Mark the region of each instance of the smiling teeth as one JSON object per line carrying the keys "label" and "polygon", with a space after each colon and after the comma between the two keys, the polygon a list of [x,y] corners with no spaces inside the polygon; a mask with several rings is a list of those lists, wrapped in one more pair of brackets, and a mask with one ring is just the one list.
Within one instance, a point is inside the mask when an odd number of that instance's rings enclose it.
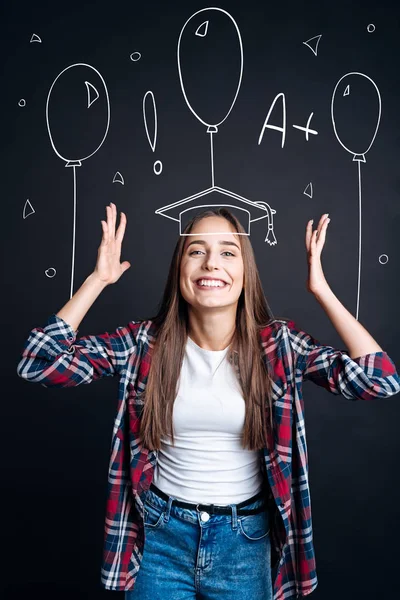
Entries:
{"label": "smiling teeth", "polygon": [[202,286],[215,287],[224,287],[225,285],[225,283],[221,281],[217,281],[213,282],[212,281],[208,282],[210,280],[202,280],[198,281],[198,284]]}

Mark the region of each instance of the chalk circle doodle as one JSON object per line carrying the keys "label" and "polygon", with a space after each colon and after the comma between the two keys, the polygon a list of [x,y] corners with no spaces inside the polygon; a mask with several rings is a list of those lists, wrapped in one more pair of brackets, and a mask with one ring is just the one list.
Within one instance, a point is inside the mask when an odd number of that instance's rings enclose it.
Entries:
{"label": "chalk circle doodle", "polygon": [[[359,312],[361,277],[361,271],[362,219],[362,192],[361,163],[366,163],[366,156],[374,142],[379,128],[382,109],[381,97],[378,87],[371,78],[361,72],[350,72],[341,77],[334,88],[331,103],[331,116],[334,133],[341,146],[353,156],[353,161],[358,163],[359,228],[358,263],[358,280],[356,318],[358,320]],[[369,117],[366,124],[365,116]]]}
{"label": "chalk circle doodle", "polygon": [[162,163],[160,160],[156,160],[153,166],[154,173],[157,175],[161,174],[163,167]]}
{"label": "chalk circle doodle", "polygon": [[233,17],[221,8],[205,8],[196,12],[185,22],[178,38],[177,59],[179,78],[184,99],[191,112],[201,124],[207,127],[206,131],[210,136],[211,172],[211,187],[166,206],[156,209],[155,213],[178,222],[180,235],[196,235],[182,233],[184,226],[184,219],[190,218],[194,213],[210,206],[227,206],[233,212],[237,212],[238,219],[242,222],[245,232],[238,235],[250,235],[250,223],[266,218],[268,222],[268,230],[265,241],[274,246],[277,242],[273,229],[273,215],[277,212],[264,201],[251,201],[231,191],[215,185],[213,142],[213,135],[217,133],[221,124],[227,119],[233,108],[240,89],[243,72],[243,46],[239,29]]}
{"label": "chalk circle doodle", "polygon": [[367,27],[367,29],[368,33],[372,33],[374,32],[376,28],[374,24],[369,24]]}
{"label": "chalk circle doodle", "polygon": [[[46,123],[51,145],[56,155],[66,163],[65,167],[72,168],[73,174],[73,224],[70,299],[73,294],[73,287],[75,256],[76,207],[77,190],[76,179],[76,168],[82,166],[82,162],[94,155],[103,144],[108,132],[110,121],[110,107],[108,91],[104,80],[98,70],[86,63],[76,63],[67,67],[57,75],[50,88],[46,103]],[[77,131],[82,132],[78,137]]]}
{"label": "chalk circle doodle", "polygon": [[24,107],[26,106],[26,102],[25,99],[20,99],[18,103],[18,104],[20,107]]}
{"label": "chalk circle doodle", "polygon": [[132,61],[137,62],[141,57],[141,53],[139,52],[133,52],[132,54],[131,52],[130,58]]}
{"label": "chalk circle doodle", "polygon": [[33,34],[30,40],[30,43],[38,42],[36,43],[42,43],[42,41],[40,37],[36,34]]}
{"label": "chalk circle doodle", "polygon": [[56,274],[56,269],[52,267],[49,267],[45,272],[46,277],[51,278],[53,278]]}
{"label": "chalk circle doodle", "polygon": [[383,254],[379,256],[379,263],[382,264],[387,264],[389,260],[388,256],[385,254]]}

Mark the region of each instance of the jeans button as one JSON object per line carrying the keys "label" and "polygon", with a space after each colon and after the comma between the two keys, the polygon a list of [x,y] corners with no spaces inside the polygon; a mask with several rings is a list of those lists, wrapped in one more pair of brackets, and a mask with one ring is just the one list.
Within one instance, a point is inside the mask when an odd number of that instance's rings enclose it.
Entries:
{"label": "jeans button", "polygon": [[210,516],[207,512],[202,511],[200,514],[200,517],[201,521],[206,522],[209,520]]}

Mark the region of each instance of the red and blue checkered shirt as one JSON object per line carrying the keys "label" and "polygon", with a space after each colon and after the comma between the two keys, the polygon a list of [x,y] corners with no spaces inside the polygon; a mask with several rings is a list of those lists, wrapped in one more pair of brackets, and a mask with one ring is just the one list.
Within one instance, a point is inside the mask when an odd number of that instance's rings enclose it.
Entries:
{"label": "red and blue checkered shirt", "polygon": [[[272,395],[275,432],[270,432],[261,456],[262,468],[268,479],[272,493],[271,513],[271,564],[275,572],[274,600],[285,600],[310,594],[318,584],[313,541],[302,381],[310,380],[334,394],[340,394],[350,400],[388,397],[400,391],[400,380],[393,362],[386,352],[380,351],[352,359],[346,351],[323,345],[310,335],[298,329],[294,322],[275,319],[261,333],[263,359],[273,379]],[[142,446],[139,436],[140,419],[143,406],[141,394],[145,388],[151,361],[149,352],[157,335],[152,320],[132,321],[126,326],[117,328],[115,332],[80,337],[67,322],[53,314],[44,326],[32,329],[25,343],[17,371],[18,375],[28,381],[39,383],[45,387],[66,387],[87,384],[102,377],[118,375],[119,379],[118,407],[113,429],[109,470],[101,583],[107,590],[133,590],[143,555],[145,540],[143,517],[143,504],[153,476],[158,453]]]}

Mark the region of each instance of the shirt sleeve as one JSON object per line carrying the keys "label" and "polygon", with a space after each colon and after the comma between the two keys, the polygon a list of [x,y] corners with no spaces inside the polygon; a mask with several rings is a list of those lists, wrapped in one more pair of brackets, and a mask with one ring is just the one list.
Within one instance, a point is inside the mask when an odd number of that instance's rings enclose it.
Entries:
{"label": "shirt sleeve", "polygon": [[17,367],[17,374],[22,378],[31,382],[39,383],[45,387],[68,387],[88,384],[102,377],[113,376],[120,373],[121,369],[125,366],[129,356],[136,351],[136,339],[134,333],[134,320],[127,327],[118,327],[115,332],[110,334],[106,332],[99,335],[88,335],[76,339],[77,332],[63,319],[54,314],[49,317],[43,328],[39,327],[32,329],[24,345],[21,358]]}
{"label": "shirt sleeve", "polygon": [[385,351],[375,352],[351,359],[346,349],[340,350],[327,345],[322,345],[318,340],[307,333],[299,329],[293,321],[287,323],[290,339],[296,362],[296,368],[301,371],[303,380],[310,380],[334,394],[340,394],[349,399],[369,399],[387,397],[400,392],[400,379],[393,361]]}

